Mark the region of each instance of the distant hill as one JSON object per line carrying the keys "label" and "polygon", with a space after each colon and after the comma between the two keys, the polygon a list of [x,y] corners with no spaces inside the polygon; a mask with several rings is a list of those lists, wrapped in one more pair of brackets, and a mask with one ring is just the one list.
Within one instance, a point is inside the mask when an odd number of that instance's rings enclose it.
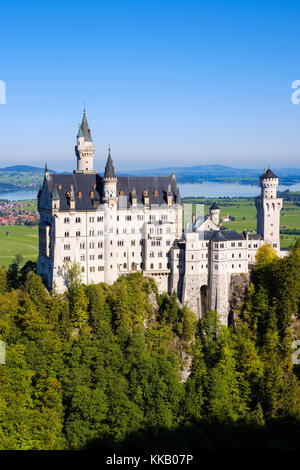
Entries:
{"label": "distant hill", "polygon": [[[236,182],[242,184],[258,184],[258,179],[264,170],[260,169],[240,169],[222,165],[196,165],[198,166],[184,167],[169,167],[156,169],[140,170],[133,170],[126,172],[119,172],[120,175],[125,175],[142,176],[146,175],[157,176],[161,176],[170,175],[174,171],[178,182],[201,182],[205,181],[220,182]],[[300,168],[288,168],[278,169],[274,168],[273,170],[280,179],[281,184],[292,184],[300,182]]]}
{"label": "distant hill", "polygon": [[[39,173],[44,172],[44,168],[36,167],[28,165],[16,165],[7,167],[3,168],[0,168],[0,171],[3,172],[22,172]],[[53,170],[48,170],[52,173],[57,173]]]}
{"label": "distant hill", "polygon": [[[263,171],[262,169],[241,169],[223,165],[196,165],[188,167],[170,167],[141,170],[131,170],[124,172],[117,172],[117,175],[124,176],[162,176],[171,175],[172,171],[175,171],[176,177],[178,183],[201,183],[206,181],[220,183],[231,183],[259,185],[259,177]],[[43,180],[44,168],[36,167],[28,165],[15,165],[0,169],[0,191],[10,190],[32,189],[37,190]],[[280,179],[280,183],[284,185],[291,185],[300,182],[300,168],[280,168],[282,169],[271,168]],[[56,171],[49,169],[49,173],[57,173]],[[103,174],[103,168],[99,172]]]}

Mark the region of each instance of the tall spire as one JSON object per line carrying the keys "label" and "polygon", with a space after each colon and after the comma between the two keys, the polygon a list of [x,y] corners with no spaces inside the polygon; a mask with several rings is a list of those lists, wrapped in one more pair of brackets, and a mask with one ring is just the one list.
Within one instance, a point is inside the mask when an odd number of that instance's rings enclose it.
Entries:
{"label": "tall spire", "polygon": [[111,150],[109,146],[108,153],[108,157],[107,162],[105,168],[104,178],[116,178],[115,171],[115,170],[111,156]]}
{"label": "tall spire", "polygon": [[91,132],[90,131],[87,120],[85,108],[84,107],[82,122],[79,128],[78,135],[77,133],[77,138],[82,137],[84,137],[84,141],[87,142],[92,142]]}
{"label": "tall spire", "polygon": [[77,136],[77,144],[75,147],[75,151],[77,158],[77,170],[75,170],[75,173],[82,173],[86,174],[95,173],[97,172],[93,169],[93,159],[95,151],[91,135],[86,116],[86,112],[84,107],[82,122],[79,128]]}

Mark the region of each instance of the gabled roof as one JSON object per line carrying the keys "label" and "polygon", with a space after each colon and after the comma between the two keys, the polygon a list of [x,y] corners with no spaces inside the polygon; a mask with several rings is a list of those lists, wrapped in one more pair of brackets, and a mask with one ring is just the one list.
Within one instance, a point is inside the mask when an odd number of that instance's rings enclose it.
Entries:
{"label": "gabled roof", "polygon": [[[56,187],[60,202],[60,210],[69,210],[69,198],[65,195],[73,189],[74,193],[76,210],[91,210],[102,205],[101,201],[104,194],[104,180],[102,176],[98,174],[90,174],[74,173],[70,174],[49,174],[45,182],[48,186],[51,196],[54,197]],[[135,189],[136,192],[137,204],[144,204],[143,191],[148,190],[149,204],[167,204],[167,194],[169,183],[171,188],[171,193],[174,199],[174,204],[180,204],[180,200],[179,191],[176,182],[171,176],[163,177],[135,177],[119,176],[117,182],[117,195],[127,196],[127,207],[131,207],[131,191]]]}
{"label": "gabled roof", "polygon": [[[244,235],[237,232],[233,230],[227,229],[223,230],[205,230],[204,233],[204,240],[214,241],[215,242],[223,241],[227,241],[244,240],[245,239]],[[199,232],[199,235],[202,236],[201,232]]]}
{"label": "gabled roof", "polygon": [[80,137],[84,137],[84,140],[87,142],[92,142],[91,132],[90,131],[87,120],[85,111],[84,109],[82,122],[79,128],[78,135],[77,133],[77,138]]}

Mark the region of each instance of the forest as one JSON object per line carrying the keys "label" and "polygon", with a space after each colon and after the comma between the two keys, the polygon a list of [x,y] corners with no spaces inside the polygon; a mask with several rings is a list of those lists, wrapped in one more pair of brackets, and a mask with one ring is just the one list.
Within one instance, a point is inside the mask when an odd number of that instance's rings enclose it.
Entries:
{"label": "forest", "polygon": [[41,279],[35,272],[35,263],[28,261],[22,268],[16,259],[7,269],[0,268],[0,338],[6,345],[6,363],[0,366],[0,450],[96,450],[103,453],[112,451],[137,453],[145,451],[195,453],[205,450],[234,449],[298,449],[300,440],[300,366],[295,363],[293,341],[300,339],[298,317],[300,298],[300,242],[296,241],[286,258],[280,259],[267,244],[258,251],[256,266],[251,275],[251,281],[242,303],[234,313],[234,321],[230,327],[221,325],[217,312],[209,310],[199,322],[187,305],[180,305],[175,295],[159,294],[155,282],[139,272],[120,277],[114,284],[82,285],[76,265],[69,265],[68,288],[64,294],[46,290]]}

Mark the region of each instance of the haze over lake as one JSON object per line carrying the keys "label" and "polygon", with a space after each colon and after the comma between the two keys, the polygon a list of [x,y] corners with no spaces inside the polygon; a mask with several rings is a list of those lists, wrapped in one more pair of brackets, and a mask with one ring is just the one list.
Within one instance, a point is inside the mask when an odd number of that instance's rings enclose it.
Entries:
{"label": "haze over lake", "polygon": [[[178,183],[180,191],[181,197],[217,197],[254,197],[260,194],[260,186],[247,185],[235,183],[225,183],[205,182],[203,183]],[[37,190],[32,190],[28,191],[23,190],[19,191],[0,192],[0,199],[7,199],[13,201],[35,199],[37,196]],[[300,183],[289,186],[279,185],[279,190],[283,191],[287,189],[291,191],[300,191]]]}

